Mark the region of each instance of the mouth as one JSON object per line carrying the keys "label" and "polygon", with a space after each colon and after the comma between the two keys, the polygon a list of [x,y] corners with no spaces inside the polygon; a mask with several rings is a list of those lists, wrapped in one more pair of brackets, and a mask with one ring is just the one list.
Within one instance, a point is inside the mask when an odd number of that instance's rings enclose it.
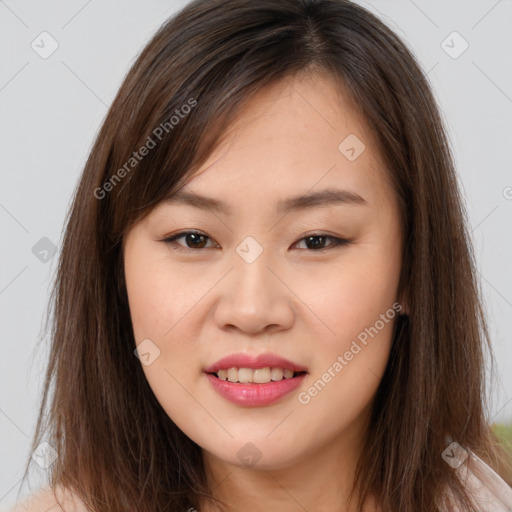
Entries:
{"label": "mouth", "polygon": [[218,361],[214,364],[202,370],[216,392],[225,399],[239,406],[258,407],[270,405],[278,402],[300,386],[308,373],[307,369],[288,360],[272,354],[265,354],[255,357],[244,354],[234,354]]}

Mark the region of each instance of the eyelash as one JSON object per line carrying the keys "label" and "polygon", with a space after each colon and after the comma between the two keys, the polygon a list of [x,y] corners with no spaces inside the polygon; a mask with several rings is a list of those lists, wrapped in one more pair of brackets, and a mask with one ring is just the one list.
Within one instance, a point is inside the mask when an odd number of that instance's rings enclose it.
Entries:
{"label": "eyelash", "polygon": [[[202,236],[209,240],[212,239],[200,231],[183,231],[161,241],[172,247],[174,251],[187,253],[205,250],[205,248],[191,248],[178,244],[176,240],[190,234]],[[351,241],[324,234],[320,234],[312,233],[314,234],[309,234],[298,240],[299,243],[308,238],[322,238],[329,239],[333,242],[329,246],[318,249],[304,249],[309,252],[320,252],[323,250],[345,246],[351,243]]]}

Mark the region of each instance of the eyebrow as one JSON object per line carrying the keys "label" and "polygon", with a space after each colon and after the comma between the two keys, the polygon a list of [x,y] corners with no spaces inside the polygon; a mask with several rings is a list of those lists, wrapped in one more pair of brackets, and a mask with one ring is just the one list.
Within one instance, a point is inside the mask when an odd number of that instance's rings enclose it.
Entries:
{"label": "eyebrow", "polygon": [[[367,205],[366,200],[358,194],[347,190],[327,189],[317,192],[309,192],[305,194],[291,197],[281,200],[277,204],[277,213],[286,213],[290,211],[305,210],[310,208],[349,204],[354,205]],[[189,191],[181,190],[169,196],[163,201],[167,204],[183,204],[209,211],[213,211],[228,215],[232,215],[232,209],[224,202]]]}

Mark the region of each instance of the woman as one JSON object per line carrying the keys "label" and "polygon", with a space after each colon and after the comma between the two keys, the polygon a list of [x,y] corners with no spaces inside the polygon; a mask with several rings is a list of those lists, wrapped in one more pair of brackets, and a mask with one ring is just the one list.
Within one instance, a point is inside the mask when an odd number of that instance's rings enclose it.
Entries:
{"label": "woman", "polygon": [[483,349],[490,348],[480,301],[466,219],[443,124],[425,76],[405,44],[370,12],[346,0],[202,0],[191,3],[159,29],[132,67],[111,107],[88,160],[70,212],[55,291],[53,342],[33,450],[48,442],[50,486],[27,510],[54,505],[56,496],[65,510],[124,511],[315,510],[373,512],[507,510],[509,486],[489,468],[507,462],[487,421]]}

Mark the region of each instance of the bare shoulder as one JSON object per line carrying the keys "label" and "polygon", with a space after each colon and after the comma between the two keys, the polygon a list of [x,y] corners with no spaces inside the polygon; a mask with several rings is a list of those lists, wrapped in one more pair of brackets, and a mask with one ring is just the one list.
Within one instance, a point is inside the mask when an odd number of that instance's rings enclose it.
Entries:
{"label": "bare shoulder", "polygon": [[50,487],[45,487],[17,504],[7,512],[88,512],[84,504],[75,494],[68,490],[58,487],[55,493]]}

